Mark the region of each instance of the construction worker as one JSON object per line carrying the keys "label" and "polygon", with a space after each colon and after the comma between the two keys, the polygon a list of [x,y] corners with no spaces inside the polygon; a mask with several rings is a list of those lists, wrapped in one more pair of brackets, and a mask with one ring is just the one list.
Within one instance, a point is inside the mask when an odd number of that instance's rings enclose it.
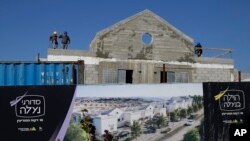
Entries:
{"label": "construction worker", "polygon": [[56,49],[58,45],[57,37],[57,33],[55,30],[53,33],[49,38],[49,39],[52,43],[52,48],[55,49]]}
{"label": "construction worker", "polygon": [[195,46],[195,53],[199,58],[201,56],[203,52],[202,49],[202,45],[199,43],[198,42]]}
{"label": "construction worker", "polygon": [[68,36],[66,31],[61,35],[58,37],[62,39],[62,49],[67,49],[68,48],[68,44],[70,44],[70,40],[69,36]]}

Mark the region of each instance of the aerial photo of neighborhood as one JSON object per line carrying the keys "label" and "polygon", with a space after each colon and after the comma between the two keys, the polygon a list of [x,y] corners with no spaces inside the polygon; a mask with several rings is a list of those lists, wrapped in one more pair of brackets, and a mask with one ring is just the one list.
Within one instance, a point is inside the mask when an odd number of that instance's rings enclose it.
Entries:
{"label": "aerial photo of neighborhood", "polygon": [[75,105],[71,119],[71,124],[77,125],[84,129],[91,140],[105,140],[128,141],[132,140],[143,141],[166,141],[183,139],[183,135],[190,129],[195,128],[199,129],[200,122],[203,117],[203,111],[202,96],[193,95],[195,96],[162,97],[158,98],[154,97],[136,97],[132,98],[120,97],[81,97],[76,98]]}

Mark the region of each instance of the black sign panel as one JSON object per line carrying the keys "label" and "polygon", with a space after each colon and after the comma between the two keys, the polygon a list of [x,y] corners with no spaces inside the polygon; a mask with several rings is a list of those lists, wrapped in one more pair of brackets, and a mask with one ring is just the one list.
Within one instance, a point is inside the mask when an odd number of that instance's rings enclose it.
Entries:
{"label": "black sign panel", "polygon": [[0,87],[0,125],[0,140],[19,141],[55,141],[58,134],[64,122],[71,103],[74,96],[75,86],[71,86],[67,85],[68,86],[12,86]]}
{"label": "black sign panel", "polygon": [[[204,116],[205,132],[205,141],[225,141],[234,140],[238,138],[236,137],[240,131],[244,132],[244,130],[241,130],[241,127],[248,127],[250,118],[250,82],[235,83],[237,82],[221,82],[216,83],[203,83],[204,107],[204,112],[205,118]],[[241,140],[244,138],[239,136]],[[239,135],[244,135],[243,133]],[[239,128],[239,130],[236,129]]]}

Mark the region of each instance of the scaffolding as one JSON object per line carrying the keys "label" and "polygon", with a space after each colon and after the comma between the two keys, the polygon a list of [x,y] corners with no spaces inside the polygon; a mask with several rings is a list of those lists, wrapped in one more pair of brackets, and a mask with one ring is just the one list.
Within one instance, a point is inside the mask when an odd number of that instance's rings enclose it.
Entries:
{"label": "scaffolding", "polygon": [[204,51],[210,51],[217,52],[219,53],[211,57],[214,58],[219,58],[223,57],[227,55],[230,55],[231,59],[232,57],[233,50],[232,49],[228,49],[216,48],[212,48],[204,47],[200,48],[198,47],[194,47],[196,51],[196,49],[202,49]]}

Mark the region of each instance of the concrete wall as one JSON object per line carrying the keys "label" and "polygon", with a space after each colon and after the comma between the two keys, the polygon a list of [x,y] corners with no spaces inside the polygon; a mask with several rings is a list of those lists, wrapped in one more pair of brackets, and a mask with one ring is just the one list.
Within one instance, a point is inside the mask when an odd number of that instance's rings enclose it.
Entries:
{"label": "concrete wall", "polygon": [[[133,70],[133,82],[134,84],[145,83],[160,83],[161,77],[161,71],[163,71],[163,63],[157,63],[145,61],[133,61],[129,60],[131,61],[127,61],[107,62],[100,62],[99,65],[99,83],[105,83],[103,73],[106,70],[108,70],[116,76],[118,75],[118,70]],[[166,71],[170,71],[175,72],[176,76],[176,80],[179,75],[185,73],[187,74],[187,79],[186,83],[188,82],[192,82],[192,76],[191,72],[192,68],[191,65],[184,65],[186,64],[180,65],[170,64],[164,63],[166,67]],[[115,84],[118,81],[114,81]],[[119,78],[115,78],[113,79],[117,79]]]}
{"label": "concrete wall", "polygon": [[[121,62],[117,61],[119,62],[100,62],[99,66],[94,68],[98,69],[100,70],[92,70],[88,73],[93,75],[91,76],[85,76],[88,77],[92,77],[86,81],[85,80],[86,84],[93,84],[97,82],[100,83],[105,83],[103,79],[104,79],[103,75],[104,70],[108,70],[116,77],[113,83],[117,83],[118,76],[118,70],[122,69],[127,70],[133,70],[133,82],[134,84],[145,83],[160,83],[161,77],[161,71],[163,71],[163,63],[135,62],[132,61],[128,62]],[[230,81],[234,81],[233,70],[233,66],[229,67],[223,67],[223,65],[220,67],[216,65],[212,65],[206,66],[207,65],[196,67],[197,66],[187,65],[181,65],[169,64],[165,63],[166,68],[166,72],[167,71],[175,72],[175,76],[176,82],[183,82],[181,81],[177,81],[178,77],[182,77],[181,74],[186,74],[187,79],[186,83],[189,82],[201,82],[216,81],[223,82]],[[98,77],[98,81],[97,78],[92,78],[94,77]],[[229,66],[231,65],[226,65]]]}
{"label": "concrete wall", "polygon": [[[117,61],[119,62],[100,62],[99,67],[100,68],[99,72],[99,83],[104,83],[103,76],[104,69],[105,70],[111,70],[114,74],[112,75],[117,75],[119,69],[120,70],[133,70],[133,76],[132,74],[133,79],[133,83],[137,84],[138,83],[160,83],[159,78],[156,78],[158,77],[154,75],[155,68],[154,70],[154,63],[149,63],[143,62],[145,63],[139,62],[135,62],[131,61],[127,62],[121,62]],[[117,83],[116,81],[115,83]]]}
{"label": "concrete wall", "polygon": [[[154,60],[175,61],[179,59],[185,55],[185,54],[190,55],[193,53],[193,46],[191,38],[182,33],[164,20],[155,14],[148,10],[139,13],[120,22],[109,28],[105,29],[97,34],[91,43],[91,50],[97,57],[106,58],[134,59],[150,60]],[[152,42],[150,44],[146,44],[142,41],[142,37],[144,33],[150,34],[152,38]]]}
{"label": "concrete wall", "polygon": [[99,66],[97,65],[87,64],[85,65],[84,76],[85,76],[84,79],[84,83],[87,84],[98,84],[99,82],[99,78],[98,80],[99,72],[98,73]]}
{"label": "concrete wall", "polygon": [[93,52],[78,50],[73,50],[57,49],[48,49],[48,54],[53,55],[51,54],[59,56],[61,55],[72,56],[82,56],[89,57],[93,57],[96,55],[91,53]]}
{"label": "concrete wall", "polygon": [[197,57],[193,60],[197,63],[206,64],[222,64],[226,65],[224,64],[228,65],[232,65],[234,64],[234,60],[229,58],[218,58],[204,57]]}
{"label": "concrete wall", "polygon": [[109,79],[114,79],[111,83],[117,83],[118,70],[133,70],[133,84],[146,83],[160,83],[161,77],[160,75],[163,70],[163,63],[166,67],[166,71],[170,71],[175,72],[176,79],[184,73],[186,74],[188,80],[184,83],[191,82],[196,82],[219,81],[221,82],[226,81],[234,81],[237,76],[234,70],[233,59],[205,58],[200,58],[199,62],[195,63],[172,61],[168,61],[144,60],[137,60],[109,59],[93,57],[79,56],[74,56],[64,55],[59,49],[57,54],[61,54],[62,55],[48,54],[48,61],[73,61],[84,60],[85,65],[84,74],[84,84],[102,84],[107,83],[104,81],[105,75],[104,77],[105,71],[109,71],[110,73]]}
{"label": "concrete wall", "polygon": [[210,82],[208,81],[213,82],[227,82],[234,81],[233,73],[233,69],[229,69],[213,68],[195,68],[194,70],[193,68],[192,75],[192,79],[193,81],[191,82]]}

